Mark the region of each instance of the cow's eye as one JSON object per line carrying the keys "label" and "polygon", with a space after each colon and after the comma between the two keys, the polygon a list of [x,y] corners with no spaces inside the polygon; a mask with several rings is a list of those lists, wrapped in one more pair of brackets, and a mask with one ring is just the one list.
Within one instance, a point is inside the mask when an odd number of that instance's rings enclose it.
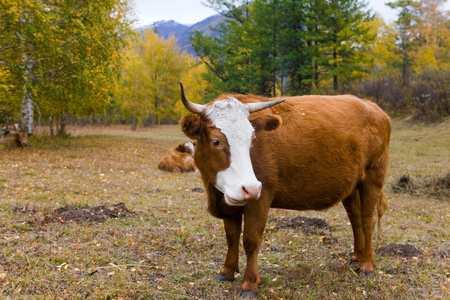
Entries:
{"label": "cow's eye", "polygon": [[212,146],[218,148],[222,148],[222,143],[219,141],[221,140],[215,139],[212,141]]}

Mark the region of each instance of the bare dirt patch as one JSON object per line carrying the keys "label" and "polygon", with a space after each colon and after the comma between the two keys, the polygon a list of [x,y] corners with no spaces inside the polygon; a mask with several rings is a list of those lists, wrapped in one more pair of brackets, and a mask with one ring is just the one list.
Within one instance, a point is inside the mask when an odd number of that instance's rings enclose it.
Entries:
{"label": "bare dirt patch", "polygon": [[275,218],[268,221],[271,223],[275,223],[275,225],[269,229],[276,231],[282,229],[299,229],[305,233],[314,234],[319,234],[323,235],[323,232],[317,231],[320,229],[329,229],[330,225],[322,219],[318,218],[311,218],[299,216],[289,218]]}
{"label": "bare dirt patch", "polygon": [[104,222],[109,218],[117,218],[127,216],[133,214],[125,205],[123,202],[111,205],[105,205],[81,207],[73,205],[58,208],[49,214],[44,213],[40,214],[34,209],[30,210],[25,208],[14,208],[14,212],[18,212],[27,214],[31,214],[34,218],[34,220],[39,226],[43,226],[51,222],[57,221],[63,224],[72,221],[77,223],[92,222],[100,223]]}
{"label": "bare dirt patch", "polygon": [[450,250],[440,250],[439,252],[438,250],[437,256],[444,259],[450,259]]}
{"label": "bare dirt patch", "polygon": [[204,193],[205,191],[205,190],[199,187],[195,187],[194,189],[193,187],[191,191],[197,193]]}
{"label": "bare dirt patch", "polygon": [[402,257],[407,258],[417,257],[424,254],[424,253],[415,247],[409,244],[392,244],[385,246],[378,249],[377,253],[381,255],[388,256],[398,256]]}
{"label": "bare dirt patch", "polygon": [[429,176],[420,178],[416,178],[408,174],[402,175],[392,186],[392,190],[396,193],[405,193],[413,195],[419,195],[423,194],[445,199],[450,199],[450,173],[449,173],[443,177]]}

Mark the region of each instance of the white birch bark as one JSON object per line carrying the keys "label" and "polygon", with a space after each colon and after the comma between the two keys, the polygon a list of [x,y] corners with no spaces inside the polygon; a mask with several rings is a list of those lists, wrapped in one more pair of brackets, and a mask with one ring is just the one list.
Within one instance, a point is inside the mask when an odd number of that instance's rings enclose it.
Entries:
{"label": "white birch bark", "polygon": [[22,100],[22,119],[21,121],[22,129],[30,135],[33,134],[34,126],[33,118],[34,110],[34,105],[32,97],[31,92],[28,88],[31,84],[32,78],[31,70],[33,65],[29,62],[27,57],[24,58],[25,63],[25,67],[23,87],[23,92],[24,92]]}
{"label": "white birch bark", "polygon": [[[22,100],[22,119],[21,121],[22,131],[25,131],[29,135],[33,134],[34,125],[33,120],[33,112],[34,104],[32,98],[32,94],[30,88],[32,86],[33,76],[32,71],[33,63],[29,56],[27,52],[27,46],[26,39],[21,33],[18,35],[21,41],[21,47],[23,67],[24,68],[23,77],[23,92],[24,92]],[[20,15],[20,19],[21,27],[25,28],[28,17],[27,13],[23,13],[25,14]]]}

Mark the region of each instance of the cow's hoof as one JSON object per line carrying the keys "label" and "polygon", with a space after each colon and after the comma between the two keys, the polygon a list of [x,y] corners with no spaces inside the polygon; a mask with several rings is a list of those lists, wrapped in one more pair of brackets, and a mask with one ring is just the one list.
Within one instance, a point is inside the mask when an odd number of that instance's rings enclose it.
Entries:
{"label": "cow's hoof", "polygon": [[258,295],[258,292],[256,291],[249,291],[245,292],[241,290],[239,292],[239,296],[244,299],[244,298],[247,299],[256,299]]}
{"label": "cow's hoof", "polygon": [[373,263],[369,263],[365,262],[367,263],[362,263],[359,269],[359,273],[362,274],[363,274],[367,277],[370,277],[371,275],[374,271],[374,265]]}
{"label": "cow's hoof", "polygon": [[232,279],[231,279],[221,274],[218,274],[215,278],[215,280],[220,281],[228,281],[230,282],[234,280]]}
{"label": "cow's hoof", "polygon": [[369,272],[360,271],[360,275],[364,275],[365,277],[370,278],[372,274],[373,273]]}
{"label": "cow's hoof", "polygon": [[353,266],[359,264],[360,262],[356,260],[349,260],[348,263],[349,266]]}

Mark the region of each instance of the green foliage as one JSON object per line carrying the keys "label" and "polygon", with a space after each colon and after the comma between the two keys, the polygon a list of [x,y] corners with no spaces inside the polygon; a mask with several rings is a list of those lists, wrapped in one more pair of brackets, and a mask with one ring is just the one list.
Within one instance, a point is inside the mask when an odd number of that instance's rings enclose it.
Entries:
{"label": "green foliage", "polygon": [[224,8],[223,13],[228,17],[217,31],[221,34],[217,37],[209,37],[197,32],[191,37],[192,44],[200,58],[208,67],[210,73],[206,74],[205,79],[209,81],[220,91],[239,93],[255,93],[269,96],[275,92],[279,63],[276,52],[277,48],[277,21],[274,17],[278,8],[276,0],[268,2],[260,1],[254,1],[252,5],[234,5],[232,1],[209,1],[211,5],[215,6],[219,9]]}
{"label": "green foliage", "polygon": [[209,37],[197,32],[191,38],[191,42],[199,57],[209,67],[205,77],[215,91],[242,93],[251,93],[269,96],[320,93],[354,93],[360,96],[372,98],[387,108],[409,112],[432,118],[442,118],[449,114],[448,91],[442,86],[448,81],[445,77],[450,66],[450,27],[449,12],[441,9],[444,0],[426,0],[418,2],[411,0],[398,0],[386,4],[398,12],[398,19],[392,24],[386,24],[381,17],[375,18],[367,7],[367,2],[363,0],[257,0],[253,1],[209,0],[210,6],[228,18],[218,31],[218,37]]}
{"label": "green foliage", "polygon": [[366,11],[367,4],[363,1],[355,0],[345,1],[331,0],[323,13],[329,18],[325,18],[325,26],[330,31],[325,44],[327,57],[329,58],[328,73],[328,77],[333,77],[333,91],[339,91],[339,81],[344,81],[350,78],[359,78],[369,70],[363,68],[370,62],[371,58],[368,54],[368,50],[372,44],[375,36],[370,30],[369,22],[372,18],[371,14]]}
{"label": "green foliage", "polygon": [[[370,31],[371,14],[366,11],[366,4],[361,1],[335,1],[256,0],[250,4],[236,3],[237,1],[209,0],[210,5],[220,11],[228,18],[219,30],[220,36],[215,38],[204,36],[198,32],[191,39],[193,47],[202,60],[206,63],[210,71],[207,78],[219,89],[227,91],[245,93],[254,93],[273,97],[281,92],[287,94],[299,94],[310,93],[314,87],[319,88],[319,82],[327,82],[332,77],[334,81],[334,89],[338,90],[338,80],[343,81],[353,78],[357,78],[368,72],[366,65],[372,60],[367,54],[375,35]],[[283,84],[287,78],[287,85]]]}

